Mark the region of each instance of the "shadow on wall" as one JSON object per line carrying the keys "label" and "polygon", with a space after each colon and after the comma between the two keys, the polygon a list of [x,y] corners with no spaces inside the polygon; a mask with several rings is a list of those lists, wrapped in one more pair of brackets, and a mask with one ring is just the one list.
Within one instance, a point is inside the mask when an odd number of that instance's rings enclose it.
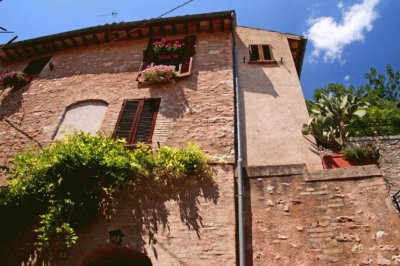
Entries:
{"label": "shadow on wall", "polygon": [[[126,227],[130,227],[128,231],[133,233],[126,236],[130,246],[140,250],[146,254],[145,247],[151,246],[155,258],[158,259],[157,245],[157,234],[161,232],[169,231],[170,229],[168,217],[171,215],[165,205],[169,201],[174,200],[179,208],[180,221],[186,226],[189,231],[194,231],[201,240],[201,229],[203,226],[203,219],[199,213],[200,210],[198,206],[201,200],[217,204],[219,196],[219,190],[217,185],[210,181],[197,181],[190,184],[182,184],[177,193],[175,192],[171,193],[167,191],[162,191],[155,189],[146,189],[141,193],[130,194],[128,190],[129,200],[133,204],[128,206],[124,211],[125,215],[121,213],[121,217],[126,217],[128,211],[131,216],[131,220],[126,221]],[[176,255],[167,250],[173,258]]]}
{"label": "shadow on wall", "polygon": [[30,85],[29,83],[28,85],[24,86],[21,88],[15,89],[11,89],[9,88],[1,91],[0,100],[0,121],[7,117],[11,116],[16,113],[20,110],[22,105],[21,104],[23,98],[23,94],[29,89]]}
{"label": "shadow on wall", "polygon": [[237,38],[238,61],[239,75],[240,86],[241,92],[259,93],[273,96],[275,98],[279,97],[278,91],[277,93],[272,82],[263,69],[268,68],[278,68],[281,66],[278,64],[249,64],[249,49],[243,41],[239,38]]}
{"label": "shadow on wall", "polygon": [[[186,226],[188,231],[194,231],[201,240],[201,230],[203,222],[198,205],[201,201],[211,202],[217,204],[219,197],[219,190],[217,184],[200,176],[172,187],[167,184],[165,186],[156,188],[150,181],[145,181],[137,188],[125,188],[112,202],[117,202],[116,211],[111,209],[104,215],[111,218],[107,221],[99,217],[94,221],[79,229],[77,245],[66,251],[79,257],[88,251],[97,247],[113,247],[109,242],[108,236],[104,229],[110,226],[110,222],[121,229],[124,235],[122,245],[123,247],[132,248],[141,252],[146,255],[150,246],[154,256],[158,261],[157,247],[164,249],[162,243],[157,243],[157,234],[170,231],[169,220],[170,214],[166,206],[168,202],[175,202],[179,208],[180,221]],[[24,211],[21,215],[22,221],[17,220],[21,224],[17,226],[6,242],[2,239],[2,249],[0,255],[0,265],[56,265],[58,260],[59,252],[65,252],[66,248],[58,241],[50,243],[51,249],[43,252],[40,256],[36,257],[34,243],[36,234],[32,231],[37,227],[37,223],[32,222],[32,213],[26,215]],[[4,222],[0,220],[0,225],[4,225],[0,233],[5,230],[10,230]],[[165,251],[179,260],[172,250],[166,248]],[[14,208],[16,218],[22,208]]]}
{"label": "shadow on wall", "polygon": [[[253,64],[248,64],[249,56],[249,50],[245,43],[239,38],[237,38],[238,61],[239,75],[240,100],[241,108],[241,130],[242,140],[243,162],[246,167],[248,160],[247,152],[246,115],[246,103],[244,99],[246,93],[253,93],[272,96],[274,98],[278,98],[279,96],[278,92],[276,91],[272,82],[264,71],[264,68],[268,68],[279,67],[278,63],[273,65]],[[255,104],[263,104],[263,102],[258,102]],[[245,57],[245,63],[243,58]]]}
{"label": "shadow on wall", "polygon": [[140,85],[138,89],[143,89],[148,88],[150,93],[150,98],[162,98],[161,107],[160,105],[159,113],[168,118],[177,119],[182,117],[185,112],[190,112],[191,108],[185,94],[185,89],[192,90],[198,90],[197,86],[198,72],[192,74],[192,75],[176,82],[177,83],[150,84]]}

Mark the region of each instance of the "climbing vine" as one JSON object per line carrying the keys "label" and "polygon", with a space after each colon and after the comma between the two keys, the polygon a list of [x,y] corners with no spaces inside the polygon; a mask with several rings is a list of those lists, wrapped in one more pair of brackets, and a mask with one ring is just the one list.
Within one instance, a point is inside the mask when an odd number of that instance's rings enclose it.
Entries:
{"label": "climbing vine", "polygon": [[171,196],[176,195],[186,182],[194,182],[203,180],[212,181],[212,173],[207,163],[209,158],[197,145],[189,143],[186,148],[178,149],[167,147],[163,147],[154,152],[148,145],[140,144],[133,150],[125,149],[125,142],[100,135],[93,136],[80,132],[68,136],[62,141],[56,141],[51,146],[38,150],[31,150],[17,155],[13,160],[14,166],[8,177],[9,183],[3,206],[28,205],[36,206],[38,211],[33,214],[39,219],[35,231],[37,235],[36,248],[39,252],[50,245],[52,239],[57,238],[61,239],[67,247],[73,246],[78,238],[76,231],[78,227],[90,221],[110,206],[106,202],[113,202],[113,195],[123,187],[129,186],[133,191],[140,188],[140,192],[147,187],[163,187]]}

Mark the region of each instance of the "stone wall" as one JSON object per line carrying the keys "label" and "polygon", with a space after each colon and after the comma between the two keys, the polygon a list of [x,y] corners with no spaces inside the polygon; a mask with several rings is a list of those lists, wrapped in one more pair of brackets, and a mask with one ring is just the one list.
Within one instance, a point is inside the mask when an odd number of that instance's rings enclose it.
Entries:
{"label": "stone wall", "polygon": [[379,149],[380,157],[379,164],[380,168],[384,174],[388,186],[391,194],[392,195],[400,190],[400,136],[384,136],[380,137],[369,137],[351,138],[349,142],[353,145],[362,144],[370,144],[374,145]]}
{"label": "stone wall", "polygon": [[247,260],[249,265],[388,265],[396,265],[400,263],[400,219],[390,198],[383,178],[376,175],[377,167],[370,176],[365,176],[366,168],[360,168],[362,175],[346,175],[347,170],[324,170],[311,176],[303,174],[278,177],[274,176],[254,178],[249,179],[246,193],[249,197],[246,207],[246,222]]}

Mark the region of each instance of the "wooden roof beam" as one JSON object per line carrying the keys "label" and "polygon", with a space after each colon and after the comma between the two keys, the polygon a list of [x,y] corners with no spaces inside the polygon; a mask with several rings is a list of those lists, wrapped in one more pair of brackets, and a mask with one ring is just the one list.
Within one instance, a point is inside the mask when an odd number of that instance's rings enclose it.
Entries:
{"label": "wooden roof beam", "polygon": [[31,56],[34,54],[25,46],[22,47],[22,48],[24,52],[27,56]]}
{"label": "wooden roof beam", "polygon": [[175,36],[177,34],[177,30],[176,25],[174,22],[172,25],[172,32]]}
{"label": "wooden roof beam", "polygon": [[188,34],[189,32],[189,27],[186,21],[184,24],[185,33]]}
{"label": "wooden roof beam", "polygon": [[63,45],[64,48],[68,49],[70,47],[68,45],[64,39],[62,39],[60,40]]}
{"label": "wooden roof beam", "polygon": [[94,41],[96,44],[100,44],[100,42],[96,34],[93,34],[92,37]]}
{"label": "wooden roof beam", "polygon": [[125,35],[127,40],[131,40],[132,39],[131,32],[130,34],[131,29],[127,28],[125,28]]}
{"label": "wooden roof beam", "polygon": [[213,33],[214,31],[213,25],[213,21],[211,19],[209,22],[209,32]]}
{"label": "wooden roof beam", "polygon": [[21,52],[14,48],[9,48],[11,49],[9,50],[13,49],[12,50],[17,57],[17,58],[21,60],[22,58],[23,60],[24,56]]}
{"label": "wooden roof beam", "polygon": [[17,58],[15,56],[11,54],[8,50],[6,50],[4,51],[8,58],[12,60],[15,60]]}
{"label": "wooden roof beam", "polygon": [[105,39],[107,43],[108,41],[109,43],[110,39],[108,35],[106,31],[104,34],[104,39]]}
{"label": "wooden roof beam", "polygon": [[80,35],[80,36],[82,40],[85,45],[89,45],[89,41],[86,39],[85,35]]}
{"label": "wooden roof beam", "polygon": [[75,48],[79,47],[79,45],[75,39],[76,38],[72,37],[70,39],[73,44]]}

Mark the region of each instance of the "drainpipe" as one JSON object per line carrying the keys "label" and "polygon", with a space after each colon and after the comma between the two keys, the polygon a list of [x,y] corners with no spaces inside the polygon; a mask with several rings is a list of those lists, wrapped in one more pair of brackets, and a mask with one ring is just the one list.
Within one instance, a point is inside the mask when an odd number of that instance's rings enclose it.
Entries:
{"label": "drainpipe", "polygon": [[234,11],[231,13],[232,23],[232,42],[233,48],[232,52],[233,56],[234,76],[234,86],[236,98],[235,100],[236,110],[236,121],[237,143],[237,169],[238,173],[237,184],[238,210],[238,224],[239,258],[239,266],[245,266],[245,236],[243,202],[243,169],[241,132],[240,101],[239,87],[238,76],[238,62],[237,58],[236,35],[236,15]]}

